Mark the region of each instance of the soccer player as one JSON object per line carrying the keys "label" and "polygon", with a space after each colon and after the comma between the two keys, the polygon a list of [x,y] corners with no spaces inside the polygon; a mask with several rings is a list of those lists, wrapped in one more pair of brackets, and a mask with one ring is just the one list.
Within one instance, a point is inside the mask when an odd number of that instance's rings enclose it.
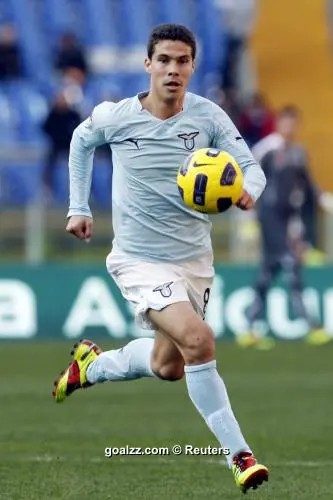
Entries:
{"label": "soccer player", "polygon": [[268,479],[268,469],[257,461],[243,435],[231,408],[225,385],[216,368],[213,332],[203,319],[214,274],[210,233],[211,225],[207,216],[187,208],[179,195],[176,182],[177,171],[191,151],[206,147],[219,148],[233,154],[244,173],[244,190],[238,204],[241,209],[251,209],[265,187],[265,177],[239,133],[225,112],[209,100],[185,91],[195,67],[196,42],[192,33],[185,26],[170,24],[156,27],[150,35],[144,65],[151,78],[150,90],[117,103],[105,102],[97,106],[90,117],[74,131],[69,158],[70,182],[70,202],[67,231],[83,241],[92,238],[93,218],[88,204],[94,148],[108,142],[112,149],[114,166],[113,175],[112,209],[114,234],[113,248],[106,261],[107,269],[125,298],[136,305],[136,319],[142,327],[155,330],[154,338],[139,338],[119,349],[103,352],[91,341],[83,340],[74,346],[73,361],[55,383],[54,397],[56,402],[61,402],[76,390],[106,381],[117,381],[151,377],[172,381],[185,377],[189,397],[218,441],[231,450],[227,459],[237,484],[244,492],[261,484]]}

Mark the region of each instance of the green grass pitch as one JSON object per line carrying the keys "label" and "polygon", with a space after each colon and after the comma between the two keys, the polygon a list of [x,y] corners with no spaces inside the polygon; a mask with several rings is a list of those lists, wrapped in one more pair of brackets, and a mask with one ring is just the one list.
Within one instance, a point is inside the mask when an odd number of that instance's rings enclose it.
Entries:
{"label": "green grass pitch", "polygon": [[[238,499],[243,497],[221,457],[207,456],[123,456],[104,458],[105,447],[135,446],[140,447],[169,447],[177,443],[205,446],[217,444],[188,398],[184,381],[171,383],[149,379],[130,382],[110,383],[75,393],[61,405],[54,404],[51,395],[53,381],[69,360],[70,343],[1,343],[0,500],[63,500],[67,499],[126,500]],[[284,342],[269,352],[242,350],[227,342],[218,342],[217,347],[218,367],[227,385],[233,408],[248,441],[259,459],[271,469],[270,481],[257,490],[249,492],[245,498],[275,500],[308,500],[333,498],[333,393],[332,389],[333,347],[313,348],[300,343]],[[100,346],[105,349],[116,345],[103,340]]]}

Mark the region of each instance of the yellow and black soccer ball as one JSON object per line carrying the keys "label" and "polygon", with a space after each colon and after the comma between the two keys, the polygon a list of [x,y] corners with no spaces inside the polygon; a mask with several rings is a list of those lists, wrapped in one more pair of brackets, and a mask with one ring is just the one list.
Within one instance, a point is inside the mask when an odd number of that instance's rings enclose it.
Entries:
{"label": "yellow and black soccer ball", "polygon": [[220,213],[225,211],[238,201],[241,196],[243,189],[243,173],[236,161],[229,153],[215,148],[205,148],[196,151],[188,156],[183,164],[179,169],[177,177],[178,188],[181,196],[185,204],[189,207],[200,212],[212,214]]}

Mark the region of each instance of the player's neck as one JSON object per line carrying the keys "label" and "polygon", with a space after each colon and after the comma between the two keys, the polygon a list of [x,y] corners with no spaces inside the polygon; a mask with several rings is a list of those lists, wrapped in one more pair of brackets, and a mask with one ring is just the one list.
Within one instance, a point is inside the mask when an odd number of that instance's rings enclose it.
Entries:
{"label": "player's neck", "polygon": [[141,99],[141,103],[144,109],[148,111],[154,116],[162,120],[165,120],[179,113],[183,110],[184,96],[181,99],[164,101],[159,99],[155,96],[150,93]]}

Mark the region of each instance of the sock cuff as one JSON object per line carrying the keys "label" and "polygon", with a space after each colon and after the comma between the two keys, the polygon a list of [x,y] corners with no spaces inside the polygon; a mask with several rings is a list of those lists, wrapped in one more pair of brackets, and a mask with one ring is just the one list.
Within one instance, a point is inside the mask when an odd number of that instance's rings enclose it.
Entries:
{"label": "sock cuff", "polygon": [[212,361],[202,364],[198,365],[185,365],[184,369],[185,373],[189,373],[201,371],[208,370],[212,368],[216,368],[216,360],[212,360]]}

